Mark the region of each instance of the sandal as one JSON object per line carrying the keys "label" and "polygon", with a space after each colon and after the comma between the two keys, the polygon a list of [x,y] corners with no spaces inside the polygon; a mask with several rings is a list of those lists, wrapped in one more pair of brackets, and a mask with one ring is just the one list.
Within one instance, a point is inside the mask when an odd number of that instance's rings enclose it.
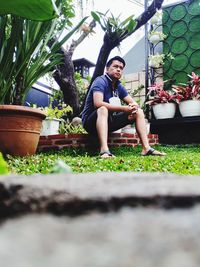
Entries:
{"label": "sandal", "polygon": [[162,152],[160,152],[152,148],[150,148],[147,152],[146,154],[140,154],[143,156],[166,156],[166,153]]}
{"label": "sandal", "polygon": [[103,151],[99,153],[101,154],[99,154],[101,158],[106,158],[115,157],[109,150],[107,151]]}

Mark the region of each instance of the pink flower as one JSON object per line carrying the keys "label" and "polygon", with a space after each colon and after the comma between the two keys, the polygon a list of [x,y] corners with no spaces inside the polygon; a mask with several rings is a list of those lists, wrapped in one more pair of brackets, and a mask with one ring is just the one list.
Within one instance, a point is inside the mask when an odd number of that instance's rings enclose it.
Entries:
{"label": "pink flower", "polygon": [[200,100],[200,75],[196,75],[193,71],[191,75],[188,75],[191,79],[187,84],[183,85],[176,85],[172,86],[173,89],[178,96],[177,99],[179,99],[178,102],[185,100],[190,100],[195,99]]}
{"label": "pink flower", "polygon": [[192,80],[190,81],[196,83],[200,82],[200,75],[196,75],[193,71],[192,74],[193,75],[188,75]]}
{"label": "pink flower", "polygon": [[149,93],[148,91],[149,101],[146,102],[146,104],[151,106],[156,104],[163,103],[175,102],[176,98],[176,94],[171,91],[164,90],[164,82],[159,82],[161,83],[156,83],[149,87],[148,86]]}

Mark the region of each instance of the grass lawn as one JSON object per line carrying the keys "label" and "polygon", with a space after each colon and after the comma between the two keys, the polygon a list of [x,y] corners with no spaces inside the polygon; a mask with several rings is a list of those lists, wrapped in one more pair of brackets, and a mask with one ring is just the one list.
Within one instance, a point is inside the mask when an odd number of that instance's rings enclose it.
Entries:
{"label": "grass lawn", "polygon": [[10,172],[15,173],[28,175],[37,173],[41,173],[45,174],[50,173],[57,159],[61,159],[71,168],[74,173],[105,171],[113,171],[120,172],[124,171],[143,172],[164,172],[182,174],[195,174],[200,175],[200,146],[154,146],[159,150],[167,153],[167,157],[158,157],[152,156],[144,157],[140,156],[141,147],[137,147],[133,148],[129,147],[117,148],[113,148],[112,151],[116,156],[116,158],[102,159],[98,157],[98,151],[88,151],[84,149],[67,149],[59,151],[54,151],[43,153],[39,153],[33,156],[22,158],[16,157],[14,158],[9,156],[7,160],[9,166]]}

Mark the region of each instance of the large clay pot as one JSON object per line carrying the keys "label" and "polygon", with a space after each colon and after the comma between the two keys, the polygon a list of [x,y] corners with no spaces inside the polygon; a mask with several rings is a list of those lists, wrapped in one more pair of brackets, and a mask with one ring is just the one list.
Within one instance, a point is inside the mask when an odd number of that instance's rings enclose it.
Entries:
{"label": "large clay pot", "polygon": [[13,105],[0,105],[0,151],[4,154],[9,154],[15,156],[22,156],[33,155],[36,151],[40,135],[41,125],[42,125],[42,121],[46,116],[43,112],[38,109],[21,106]]}
{"label": "large clay pot", "polygon": [[174,103],[159,103],[161,104],[157,104],[153,106],[153,111],[156,119],[164,119],[173,118],[175,114],[176,110],[176,104]]}

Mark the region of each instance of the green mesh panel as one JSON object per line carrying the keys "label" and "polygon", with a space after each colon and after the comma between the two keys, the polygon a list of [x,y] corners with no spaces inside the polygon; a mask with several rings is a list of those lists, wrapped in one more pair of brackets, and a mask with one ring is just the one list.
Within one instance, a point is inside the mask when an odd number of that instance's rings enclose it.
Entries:
{"label": "green mesh panel", "polygon": [[199,16],[195,16],[197,17],[192,17],[188,25],[189,31],[192,32],[196,33],[200,31],[200,20]]}
{"label": "green mesh panel", "polygon": [[[185,52],[188,47],[188,42],[184,37],[180,37],[176,39],[174,39],[174,41],[172,43],[171,48],[171,52],[174,54],[181,54]],[[165,49],[164,52],[165,54]],[[169,44],[168,45],[169,47]]]}
{"label": "green mesh panel", "polygon": [[174,71],[186,70],[184,69],[187,67],[188,63],[188,57],[186,55],[182,54],[181,55],[177,55],[173,61],[172,62],[172,67]]}
{"label": "green mesh panel", "polygon": [[163,53],[168,54],[170,51],[175,59],[173,60],[167,58],[164,63],[163,70],[164,80],[173,79],[175,83],[184,83],[188,81],[188,76],[186,75],[194,71],[198,74],[200,74],[200,0],[191,0],[190,3],[188,1],[171,6],[163,9],[163,33],[167,35],[167,37],[163,43]]}
{"label": "green mesh panel", "polygon": [[200,13],[200,7],[199,2],[200,4],[199,0],[193,0],[189,5],[188,9],[188,13],[194,16],[197,15],[199,15]]}
{"label": "green mesh panel", "polygon": [[171,10],[170,14],[170,18],[173,20],[178,21],[184,18],[187,13],[186,7],[183,5],[176,5],[178,6],[174,6]]}
{"label": "green mesh panel", "polygon": [[197,51],[193,52],[190,58],[190,63],[192,67],[196,68],[200,67],[200,50],[195,50]]}

